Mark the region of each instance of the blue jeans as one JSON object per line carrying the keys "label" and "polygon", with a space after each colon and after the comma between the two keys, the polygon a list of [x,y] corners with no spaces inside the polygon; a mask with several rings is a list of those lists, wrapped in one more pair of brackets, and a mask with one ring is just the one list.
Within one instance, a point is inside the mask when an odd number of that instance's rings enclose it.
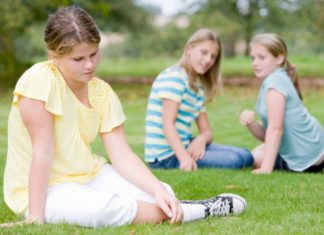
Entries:
{"label": "blue jeans", "polygon": [[[198,160],[197,163],[198,168],[219,168],[236,169],[240,169],[246,167],[252,166],[253,162],[253,157],[250,151],[244,148],[219,144],[208,144],[206,147],[205,153],[202,159]],[[178,159],[174,154],[168,158],[160,161],[156,159],[155,162],[148,163],[151,168],[159,168],[166,169],[179,168],[180,163]]]}

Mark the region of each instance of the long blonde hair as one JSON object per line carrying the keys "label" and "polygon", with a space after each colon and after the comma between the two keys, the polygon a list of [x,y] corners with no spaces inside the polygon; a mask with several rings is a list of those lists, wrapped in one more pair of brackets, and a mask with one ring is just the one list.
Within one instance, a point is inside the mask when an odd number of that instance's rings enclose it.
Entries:
{"label": "long blonde hair", "polygon": [[[185,46],[184,51],[182,56],[178,62],[178,65],[182,66],[186,71],[188,75],[189,79],[189,84],[190,88],[196,91],[198,90],[196,79],[197,81],[197,77],[201,83],[204,86],[206,102],[210,102],[216,94],[218,88],[221,83],[220,69],[222,49],[221,51],[221,43],[219,38],[217,34],[212,30],[203,28],[198,30],[190,37]],[[218,45],[219,49],[218,54],[213,65],[211,67],[205,74],[199,75],[195,75],[195,74],[189,62],[186,51],[191,46],[205,41],[213,41]]]}
{"label": "long blonde hair", "polygon": [[301,100],[302,96],[298,80],[298,77],[296,69],[288,60],[287,58],[288,54],[287,47],[285,43],[281,37],[276,34],[272,33],[262,33],[264,34],[259,34],[255,36],[254,37],[250,42],[250,46],[253,44],[259,44],[263,46],[275,57],[282,55],[284,56],[284,60],[281,66],[286,70]]}
{"label": "long blonde hair", "polygon": [[71,6],[58,9],[55,13],[50,15],[48,19],[44,33],[44,40],[49,51],[57,55],[65,55],[71,52],[74,46],[80,43],[92,43],[99,44],[100,40],[100,36],[98,28],[95,22],[92,18],[87,11],[77,6]]}

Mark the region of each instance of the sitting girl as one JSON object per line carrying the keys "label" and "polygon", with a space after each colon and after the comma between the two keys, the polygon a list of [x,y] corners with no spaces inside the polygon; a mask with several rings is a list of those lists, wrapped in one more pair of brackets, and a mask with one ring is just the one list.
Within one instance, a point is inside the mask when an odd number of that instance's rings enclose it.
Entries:
{"label": "sitting girl", "polygon": [[[205,107],[206,103],[211,101],[215,94],[217,84],[220,78],[221,48],[221,44],[217,34],[208,29],[200,29],[191,36],[186,44],[182,57],[177,64],[166,69],[158,75],[153,84],[148,102],[146,121],[145,150],[145,159],[151,168],[180,168],[181,170],[188,171],[206,167],[213,168],[223,168],[238,169],[252,165],[253,158],[249,150],[243,148],[212,143],[212,132]],[[196,122],[199,132],[198,136],[194,137],[192,131],[192,122]]]}
{"label": "sitting girl", "polygon": [[[16,213],[24,215],[26,219],[24,221],[2,224],[0,227],[5,227],[34,222],[39,223],[56,223],[63,222],[88,227],[114,226],[135,223],[159,223],[167,219],[170,223],[183,222],[215,216],[239,214],[245,210],[246,203],[244,199],[234,194],[222,194],[208,200],[196,201],[179,201],[175,196],[171,187],[160,182],[130,148],[126,140],[123,125],[125,118],[121,104],[113,89],[105,82],[93,76],[100,60],[99,53],[100,33],[95,23],[87,12],[79,7],[72,6],[60,9],[49,17],[45,31],[45,42],[50,56],[50,60],[34,64],[21,76],[15,88],[8,126],[8,150],[4,178],[4,199],[9,208]],[[99,133],[112,164],[108,164],[105,158],[97,155],[92,151],[91,144]]]}
{"label": "sitting girl", "polygon": [[242,112],[240,119],[241,124],[246,126],[253,135],[264,143],[253,150],[255,165],[254,173],[271,173],[273,169],[279,169],[299,172],[322,171],[324,166],[324,131],[321,125],[306,109],[301,100],[302,96],[299,87],[295,68],[291,65],[287,59],[287,47],[283,40],[276,34],[261,34],[254,37],[250,44],[250,53],[252,61],[252,66],[256,77],[263,79],[256,106],[256,110],[261,119],[262,123],[255,122],[253,111],[246,110]]}

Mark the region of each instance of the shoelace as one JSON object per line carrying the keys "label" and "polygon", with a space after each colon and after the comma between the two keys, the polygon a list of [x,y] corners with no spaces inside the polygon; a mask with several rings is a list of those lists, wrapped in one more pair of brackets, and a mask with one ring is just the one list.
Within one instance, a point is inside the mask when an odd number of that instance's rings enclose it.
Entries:
{"label": "shoelace", "polygon": [[231,208],[232,202],[227,198],[220,198],[222,199],[218,200],[209,206],[209,215],[225,216],[230,214],[231,212]]}

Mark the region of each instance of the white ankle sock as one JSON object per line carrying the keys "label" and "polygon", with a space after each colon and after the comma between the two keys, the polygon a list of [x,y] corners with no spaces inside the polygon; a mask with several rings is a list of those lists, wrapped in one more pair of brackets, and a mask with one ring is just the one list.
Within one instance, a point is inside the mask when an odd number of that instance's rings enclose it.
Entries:
{"label": "white ankle sock", "polygon": [[195,220],[202,219],[205,217],[205,211],[206,207],[204,205],[198,204],[183,204],[182,202],[181,207],[182,205],[183,215],[183,222],[187,222]]}

